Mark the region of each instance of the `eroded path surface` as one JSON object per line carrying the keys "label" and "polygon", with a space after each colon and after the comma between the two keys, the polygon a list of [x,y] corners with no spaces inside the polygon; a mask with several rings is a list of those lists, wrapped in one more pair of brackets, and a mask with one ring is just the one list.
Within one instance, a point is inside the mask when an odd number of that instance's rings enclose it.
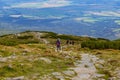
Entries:
{"label": "eroded path surface", "polygon": [[[79,61],[74,65],[76,65],[76,69],[75,67],[74,69],[77,74],[77,76],[71,79],[74,80],[93,80],[94,78],[98,78],[97,79],[105,75],[101,74],[98,74],[97,72],[97,68],[96,70],[95,64],[99,62],[99,63],[103,63],[105,61],[101,60],[95,56],[94,55],[86,54],[81,54],[81,60]],[[104,80],[103,78],[102,80]]]}

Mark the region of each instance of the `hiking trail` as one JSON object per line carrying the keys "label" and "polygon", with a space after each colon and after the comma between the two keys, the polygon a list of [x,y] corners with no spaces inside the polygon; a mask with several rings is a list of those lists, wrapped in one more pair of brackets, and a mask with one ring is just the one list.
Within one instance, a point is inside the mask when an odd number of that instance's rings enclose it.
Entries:
{"label": "hiking trail", "polygon": [[[105,61],[101,60],[95,56],[94,55],[86,54],[81,54],[81,60],[76,63],[75,65],[76,67],[72,69],[77,73],[77,76],[73,77],[72,80],[93,80],[95,78],[99,78],[105,75],[103,74],[98,74],[97,72],[97,68],[96,70],[95,64],[98,62],[103,62]],[[103,78],[102,80],[104,80]]]}

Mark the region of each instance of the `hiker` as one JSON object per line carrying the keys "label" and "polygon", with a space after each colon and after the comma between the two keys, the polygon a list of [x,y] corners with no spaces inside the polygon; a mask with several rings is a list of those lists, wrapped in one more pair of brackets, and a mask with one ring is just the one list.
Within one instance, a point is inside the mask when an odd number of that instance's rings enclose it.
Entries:
{"label": "hiker", "polygon": [[70,42],[72,43],[73,46],[75,42],[74,41]]}
{"label": "hiker", "polygon": [[56,42],[57,51],[61,50],[61,43],[59,37]]}
{"label": "hiker", "polygon": [[67,40],[66,42],[67,46],[69,44],[69,40]]}
{"label": "hiker", "polygon": [[70,41],[69,43],[71,46],[72,42],[72,41]]}

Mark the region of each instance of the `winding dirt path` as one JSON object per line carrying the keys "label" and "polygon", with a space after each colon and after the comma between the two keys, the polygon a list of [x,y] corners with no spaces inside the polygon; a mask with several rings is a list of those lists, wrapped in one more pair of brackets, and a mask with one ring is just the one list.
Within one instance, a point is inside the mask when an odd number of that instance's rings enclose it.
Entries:
{"label": "winding dirt path", "polygon": [[98,75],[97,70],[94,64],[98,61],[98,58],[96,56],[88,54],[82,54],[81,57],[82,59],[76,63],[76,68],[74,68],[74,70],[77,74],[77,76],[71,79],[74,80],[93,80],[95,78],[101,77],[105,75],[101,74],[99,74]]}

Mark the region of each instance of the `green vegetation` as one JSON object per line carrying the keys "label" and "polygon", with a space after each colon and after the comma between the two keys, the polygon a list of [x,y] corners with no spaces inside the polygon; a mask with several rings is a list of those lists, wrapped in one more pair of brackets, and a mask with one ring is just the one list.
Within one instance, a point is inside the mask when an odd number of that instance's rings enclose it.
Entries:
{"label": "green vegetation", "polygon": [[[80,59],[80,57],[76,57],[79,55],[73,53],[71,54],[71,58],[68,59],[64,58],[68,55],[61,54],[57,52],[53,51],[55,50],[49,47],[52,47],[52,45],[49,45],[49,46],[45,44],[40,43],[38,44],[22,44],[14,46],[8,46],[0,45],[1,50],[0,51],[0,55],[8,60],[5,60],[5,62],[1,62],[0,60],[0,79],[8,77],[12,77],[23,76],[27,77],[27,78],[32,80],[35,75],[39,73],[35,79],[37,79],[41,77],[41,76],[48,75],[54,72],[61,72],[67,70],[68,70],[69,67],[73,67],[74,65],[73,63],[78,59]],[[73,60],[72,57],[75,57]],[[8,57],[10,57],[11,58],[6,58]],[[14,56],[13,58],[11,57]],[[70,56],[70,53],[69,54]]]}
{"label": "green vegetation", "polygon": [[[73,67],[74,66],[74,62],[78,59],[80,59],[80,57],[76,54],[72,52],[69,53],[69,58],[66,58],[66,56],[68,55],[56,52],[55,53],[54,47],[51,43],[49,44],[44,44],[44,42],[42,42],[42,39],[51,40],[51,42],[54,42],[53,37],[44,38],[41,36],[43,38],[39,39],[37,38],[35,33],[27,31],[28,32],[25,32],[15,35],[12,34],[3,36],[0,37],[0,53],[1,59],[6,60],[4,61],[0,61],[0,80],[9,77],[25,76],[27,78],[33,80],[39,79],[41,77],[45,75],[48,75],[54,72],[61,72],[67,70],[68,70],[69,67]],[[47,34],[47,37],[49,33],[49,36],[54,35],[54,33],[48,32],[41,32],[44,33],[43,36]],[[64,48],[64,50],[69,50],[68,48]],[[39,73],[39,75],[35,75]],[[33,77],[36,76],[36,78]],[[73,47],[68,47],[71,48]],[[47,61],[48,59],[48,63]]]}
{"label": "green vegetation", "polygon": [[42,38],[48,38],[55,39],[59,38],[63,40],[69,40],[67,39],[71,40],[80,41],[82,41],[86,40],[84,41],[89,40],[96,40],[98,39],[87,37],[83,37],[70,35],[60,34],[55,33],[51,32],[42,32],[46,34],[42,35]]}
{"label": "green vegetation", "polygon": [[[51,64],[48,64],[41,60],[39,60],[39,56],[37,61],[37,58],[30,61],[28,60],[30,59],[24,58],[21,56],[19,60],[17,59],[16,61],[14,60],[8,64],[2,63],[4,65],[0,70],[0,77],[10,77],[23,76],[21,75],[28,76],[29,74],[29,78],[31,74],[39,73],[40,77],[41,76],[54,72],[60,72],[67,69],[67,68],[71,66],[69,64],[73,65],[73,62],[69,60],[60,59],[52,57],[49,57],[52,62]],[[34,54],[33,58],[35,56]]]}
{"label": "green vegetation", "polygon": [[[92,52],[91,53],[99,57],[99,58],[104,60],[105,62],[103,65],[102,63],[103,67],[104,68],[98,68],[100,74],[101,73],[105,74],[105,77],[103,77],[107,80],[109,79],[107,78],[114,77],[118,77],[116,75],[118,74],[117,71],[120,70],[120,50],[117,50],[110,49],[106,50],[92,50]],[[114,79],[117,80],[119,79]]]}
{"label": "green vegetation", "polygon": [[[103,68],[98,68],[99,72],[105,74],[105,77],[103,77],[107,80],[110,77],[114,77],[112,76],[117,74],[115,72],[120,66],[119,62],[120,58],[120,44],[120,40],[110,41],[106,39],[101,38],[97,38],[83,37],[69,35],[53,33],[54,32],[43,32],[45,31],[40,32],[36,31],[36,32],[27,31],[17,34],[13,34],[5,35],[0,37],[0,60],[0,80],[3,79],[7,77],[11,77],[24,76],[28,78],[28,79],[35,80],[41,77],[41,76],[48,75],[54,72],[61,72],[67,70],[69,68],[74,66],[74,62],[80,59],[80,52],[87,52],[91,51],[91,53],[97,56],[101,59],[103,59],[105,60],[105,64],[103,64]],[[55,45],[54,45],[57,38],[60,38],[62,42],[63,50],[65,52],[56,52],[55,49]],[[76,41],[75,42],[75,45],[65,45],[67,39],[72,40]],[[46,44],[45,44],[44,40],[48,41],[50,43]],[[86,68],[89,66],[85,65]],[[36,76],[35,78],[33,77]],[[57,79],[52,79],[55,80]],[[37,77],[36,75],[37,73]]]}
{"label": "green vegetation", "polygon": [[24,44],[33,43],[37,43],[41,42],[37,39],[32,36],[34,35],[26,35],[24,34],[20,36],[9,34],[11,35],[5,35],[0,37],[0,44],[2,45],[11,46],[15,46],[19,44]]}
{"label": "green vegetation", "polygon": [[32,39],[34,37],[31,35],[32,36],[28,35],[30,36],[24,35],[26,36],[19,36],[16,38],[21,39],[30,39],[28,38]]}
{"label": "green vegetation", "polygon": [[119,49],[120,51],[120,44],[119,46],[120,42],[120,41],[85,41],[81,43],[82,48],[86,48],[85,47],[92,49]]}

